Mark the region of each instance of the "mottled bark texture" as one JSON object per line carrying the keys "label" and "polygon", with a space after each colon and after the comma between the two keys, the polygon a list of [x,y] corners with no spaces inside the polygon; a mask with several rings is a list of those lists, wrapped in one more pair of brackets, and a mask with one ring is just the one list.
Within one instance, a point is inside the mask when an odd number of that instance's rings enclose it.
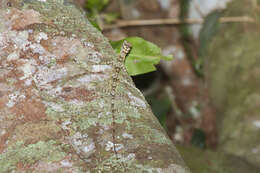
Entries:
{"label": "mottled bark texture", "polygon": [[92,27],[86,19],[84,13],[75,7],[73,3],[67,0],[0,0],[0,11],[0,173],[19,172],[44,172],[83,173],[129,172],[137,173],[141,172],[160,173],[185,173],[189,172],[175,148],[166,135],[151,111],[143,96],[136,88],[125,70],[118,75],[119,79],[116,90],[115,106],[117,110],[115,118],[117,159],[113,150],[112,135],[111,94],[111,77],[114,71],[110,64],[117,64],[117,57],[108,42],[99,31]]}

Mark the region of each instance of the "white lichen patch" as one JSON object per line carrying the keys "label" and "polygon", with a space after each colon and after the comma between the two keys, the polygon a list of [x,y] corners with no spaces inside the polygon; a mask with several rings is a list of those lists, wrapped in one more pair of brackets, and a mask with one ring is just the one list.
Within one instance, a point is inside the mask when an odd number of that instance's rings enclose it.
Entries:
{"label": "white lichen patch", "polygon": [[62,129],[65,130],[69,130],[70,128],[68,127],[72,124],[71,119],[69,119],[65,121],[61,124]]}
{"label": "white lichen patch", "polygon": [[130,99],[131,99],[130,104],[134,106],[145,108],[146,108],[146,104],[145,101],[144,101],[141,99],[137,97],[134,96],[134,94],[133,96],[131,92],[128,92],[127,94]]}
{"label": "white lichen patch", "polygon": [[85,102],[84,102],[80,100],[74,99],[67,102],[69,103],[67,104],[80,106],[85,106]]}
{"label": "white lichen patch", "polygon": [[46,2],[46,0],[37,0],[41,2]]}
{"label": "white lichen patch", "polygon": [[79,82],[84,84],[89,83],[93,81],[97,82],[98,81],[104,81],[107,77],[108,79],[108,76],[103,74],[88,74],[90,75],[85,75],[77,79]]}
{"label": "white lichen patch", "polygon": [[30,86],[32,83],[32,78],[29,78],[24,81],[24,82],[26,86]]}
{"label": "white lichen patch", "polygon": [[[99,107],[102,109],[108,104],[104,101],[106,100],[100,100],[98,103]],[[109,112],[107,112],[108,114],[106,115],[109,115]]]}
{"label": "white lichen patch", "polygon": [[[12,43],[15,49],[19,49],[23,51],[27,51],[30,49],[33,53],[37,53],[41,55],[45,53],[45,54],[48,53],[39,43],[33,43],[28,40],[29,36],[29,31],[25,30],[23,31],[18,32],[14,31],[8,31],[10,32],[6,33],[7,35],[8,41]],[[19,55],[20,54],[16,53],[18,55],[14,55],[14,54],[9,57],[9,60],[18,59]],[[36,39],[37,42],[41,40],[42,39],[46,39],[46,38],[43,34],[39,34],[42,36],[38,36]]]}
{"label": "white lichen patch", "polygon": [[48,35],[46,33],[42,32],[41,31],[38,35],[37,33],[35,40],[38,42],[36,43],[40,43],[41,40],[47,40],[48,39]]}
{"label": "white lichen patch", "polygon": [[107,70],[111,69],[112,67],[108,65],[94,65],[91,67],[91,71],[93,72],[97,72],[95,73],[100,72],[105,72]]}
{"label": "white lichen patch", "polygon": [[131,153],[127,156],[127,160],[134,160],[136,157],[135,153]]}
{"label": "white lichen patch", "polygon": [[74,165],[68,160],[63,160],[59,162],[61,163],[60,164],[64,167],[72,167]]}
{"label": "white lichen patch", "polygon": [[20,101],[24,100],[26,97],[24,94],[22,94],[18,91],[15,92],[8,95],[8,97],[9,99],[7,104],[6,102],[6,106],[8,107],[12,107],[17,103]]}
{"label": "white lichen patch", "polygon": [[95,150],[95,143],[93,142],[88,145],[84,147],[83,146],[83,151],[86,153],[88,153],[94,150]]}
{"label": "white lichen patch", "polygon": [[133,139],[133,135],[131,134],[127,134],[129,133],[124,132],[122,135],[123,138],[128,139]]}
{"label": "white lichen patch", "polygon": [[115,144],[115,150],[118,151],[124,148],[124,145],[122,144]]}
{"label": "white lichen patch", "polygon": [[56,112],[64,112],[65,111],[62,104],[60,104],[53,102],[47,101],[49,102],[43,101],[44,104],[49,107]]}
{"label": "white lichen patch", "polygon": [[24,30],[26,31],[15,32],[17,31],[10,31],[8,36],[9,36],[10,41],[12,41],[14,46],[14,48],[21,49],[24,51],[28,50],[27,49],[27,46],[31,44],[30,43],[28,40],[29,35],[28,31]]}
{"label": "white lichen patch", "polygon": [[34,44],[30,44],[29,47],[33,52],[34,53],[39,53],[37,54],[44,55],[42,54],[46,53],[46,51],[41,45],[37,43],[32,43]]}
{"label": "white lichen patch", "polygon": [[58,86],[54,88],[48,93],[55,96],[58,96],[62,94],[63,92],[63,88],[59,86]]}
{"label": "white lichen patch", "polygon": [[23,80],[32,76],[36,69],[35,67],[36,63],[35,60],[31,59],[29,60],[23,60],[25,61],[24,65],[21,66],[17,69],[19,69],[24,72],[23,73],[24,75],[18,79]]}
{"label": "white lichen patch", "polygon": [[107,141],[105,148],[106,151],[109,151],[113,149],[113,142],[109,141]]}
{"label": "white lichen patch", "polygon": [[56,64],[56,56],[51,54],[47,55],[40,55],[38,59],[40,60],[41,64],[45,65]]}
{"label": "white lichen patch", "polygon": [[114,144],[114,143],[110,141],[106,141],[108,142],[104,145],[106,145],[105,148],[106,151],[113,151],[114,150],[114,146],[115,146],[115,150],[118,151],[124,148],[124,145],[122,144]]}
{"label": "white lichen patch", "polygon": [[97,116],[99,120],[100,119],[104,117],[104,114],[101,112],[99,112]]}
{"label": "white lichen patch", "polygon": [[[116,123],[120,123],[120,124],[124,122],[127,118],[127,115],[132,116],[130,117],[139,119],[142,116],[139,111],[137,107],[135,106],[128,105],[128,103],[124,104],[119,107],[118,106],[118,110],[120,110],[120,112],[118,112],[119,116],[117,116],[121,118],[116,118]],[[119,101],[120,103],[120,100]]]}
{"label": "white lichen patch", "polygon": [[88,42],[84,39],[80,40],[82,41],[84,46],[92,49],[94,48],[94,44],[90,42]]}
{"label": "white lichen patch", "polygon": [[13,52],[7,56],[7,61],[10,61],[19,59],[19,52]]}
{"label": "white lichen patch", "polygon": [[41,160],[39,161],[35,164],[31,166],[31,169],[33,169],[33,173],[36,173],[43,172],[44,169],[44,172],[53,172],[58,173],[56,172],[61,172],[61,170],[63,170],[62,173],[78,173],[78,167],[73,164],[73,162],[66,159],[67,160],[62,160],[58,162],[42,161]]}
{"label": "white lichen patch", "polygon": [[0,130],[0,136],[1,136],[5,135],[7,131],[4,129],[2,130]]}
{"label": "white lichen patch", "polygon": [[37,87],[44,88],[45,86],[48,87],[48,83],[64,78],[67,74],[67,68],[59,68],[55,67],[49,68],[44,66],[40,66],[39,68],[38,66],[38,72],[33,75],[33,79]]}
{"label": "white lichen patch", "polygon": [[73,147],[79,155],[85,159],[87,159],[89,157],[93,154],[94,154],[96,150],[95,143],[94,143],[92,138],[88,137],[88,135],[86,134],[82,134],[79,132],[78,132],[74,134],[74,135],[67,138]]}

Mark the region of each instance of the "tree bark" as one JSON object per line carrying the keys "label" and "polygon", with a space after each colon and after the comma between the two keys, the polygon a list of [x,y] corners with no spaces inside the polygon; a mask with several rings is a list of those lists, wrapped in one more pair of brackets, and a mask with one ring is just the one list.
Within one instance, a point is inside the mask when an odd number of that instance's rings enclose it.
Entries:
{"label": "tree bark", "polygon": [[[189,171],[177,151],[152,113],[149,106],[140,92],[135,86],[125,70],[118,74],[119,81],[117,84],[115,100],[111,100],[112,76],[115,70],[113,65],[118,64],[117,56],[111,47],[107,39],[86,20],[84,12],[79,9],[69,0],[1,0],[0,5],[0,149],[0,173],[17,172],[55,172],[74,173],[87,172],[91,173],[120,172],[138,172],[188,173]],[[114,128],[111,113],[111,101],[115,102],[116,113]],[[113,129],[115,129],[115,141],[113,141]],[[117,152],[112,149],[114,145]]]}

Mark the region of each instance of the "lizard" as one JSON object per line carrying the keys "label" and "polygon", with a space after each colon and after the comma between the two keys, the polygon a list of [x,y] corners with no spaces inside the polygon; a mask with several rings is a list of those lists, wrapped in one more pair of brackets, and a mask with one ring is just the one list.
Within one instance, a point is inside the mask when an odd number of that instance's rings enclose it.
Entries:
{"label": "lizard", "polygon": [[115,115],[117,111],[115,107],[116,93],[116,88],[118,84],[119,80],[119,75],[122,70],[123,70],[124,66],[124,62],[126,57],[130,51],[132,46],[129,42],[125,41],[124,41],[121,48],[120,53],[118,57],[118,63],[113,64],[114,68],[114,70],[112,76],[111,93],[110,91],[111,99],[111,105],[112,123],[112,134],[113,150],[116,156],[116,159],[119,159],[116,147],[116,124],[115,119],[116,119]]}

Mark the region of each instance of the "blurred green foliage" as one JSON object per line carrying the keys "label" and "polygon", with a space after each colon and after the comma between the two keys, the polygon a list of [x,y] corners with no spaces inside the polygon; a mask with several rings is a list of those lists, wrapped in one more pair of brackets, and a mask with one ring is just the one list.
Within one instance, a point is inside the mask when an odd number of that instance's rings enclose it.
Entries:
{"label": "blurred green foliage", "polygon": [[191,142],[192,145],[202,149],[205,149],[206,147],[206,136],[204,132],[200,129],[194,129]]}
{"label": "blurred green foliage", "polygon": [[221,11],[217,10],[212,12],[204,19],[203,27],[200,31],[199,38],[199,47],[198,54],[199,58],[198,59],[195,63],[195,70],[202,74],[203,72],[203,68],[204,60],[207,48],[210,42],[215,35],[218,31],[220,26],[219,19],[220,18],[222,14]]}
{"label": "blurred green foliage", "polygon": [[166,123],[167,113],[172,109],[171,104],[171,102],[169,98],[165,95],[159,98],[157,96],[153,95],[146,97],[147,102],[150,104],[153,112],[158,119],[160,123],[166,131],[167,129]]}
{"label": "blurred green foliage", "polygon": [[[187,17],[188,16],[190,1],[192,0],[181,0],[180,3],[180,13],[179,17],[183,22]],[[189,25],[184,22],[180,25],[180,30],[184,41],[189,41],[190,37]]]}
{"label": "blurred green foliage", "polygon": [[155,71],[156,69],[155,65],[159,63],[161,59],[166,60],[172,60],[173,56],[163,56],[161,52],[161,49],[156,45],[139,37],[129,37],[122,40],[116,41],[111,42],[112,47],[114,48],[117,53],[119,53],[123,42],[125,40],[132,44],[132,48],[125,61],[125,65],[128,73],[129,73],[129,75],[133,76],[150,72]]}
{"label": "blurred green foliage", "polygon": [[181,0],[180,3],[180,7],[181,7],[180,11],[180,15],[179,17],[183,22],[180,26],[179,29],[181,34],[181,38],[182,44],[183,46],[188,59],[189,59],[190,63],[191,63],[194,70],[198,76],[202,77],[202,73],[199,72],[201,71],[197,71],[196,65],[196,61],[194,55],[194,41],[192,37],[192,35],[190,31],[190,25],[184,22],[185,21],[184,20],[188,18],[189,9],[191,1],[192,0]]}
{"label": "blurred green foliage", "polygon": [[107,4],[108,6],[109,0],[87,0],[86,2],[86,6],[87,10],[91,11],[89,12],[95,12],[93,11],[99,12],[103,10],[106,6]]}
{"label": "blurred green foliage", "polygon": [[87,16],[92,25],[98,29],[101,30],[99,24],[100,26],[101,22],[109,23],[109,24],[113,22],[120,17],[119,13],[107,13],[109,12],[103,13],[103,12],[105,8],[109,3],[111,1],[107,0],[87,0],[85,6],[85,7],[87,11]]}
{"label": "blurred green foliage", "polygon": [[204,19],[204,21],[203,26],[201,30],[200,29],[199,40],[200,45],[199,50],[199,56],[203,56],[205,53],[207,47],[212,38],[217,32],[219,28],[220,22],[219,24],[219,19],[221,16],[221,11],[217,10],[212,12]]}

